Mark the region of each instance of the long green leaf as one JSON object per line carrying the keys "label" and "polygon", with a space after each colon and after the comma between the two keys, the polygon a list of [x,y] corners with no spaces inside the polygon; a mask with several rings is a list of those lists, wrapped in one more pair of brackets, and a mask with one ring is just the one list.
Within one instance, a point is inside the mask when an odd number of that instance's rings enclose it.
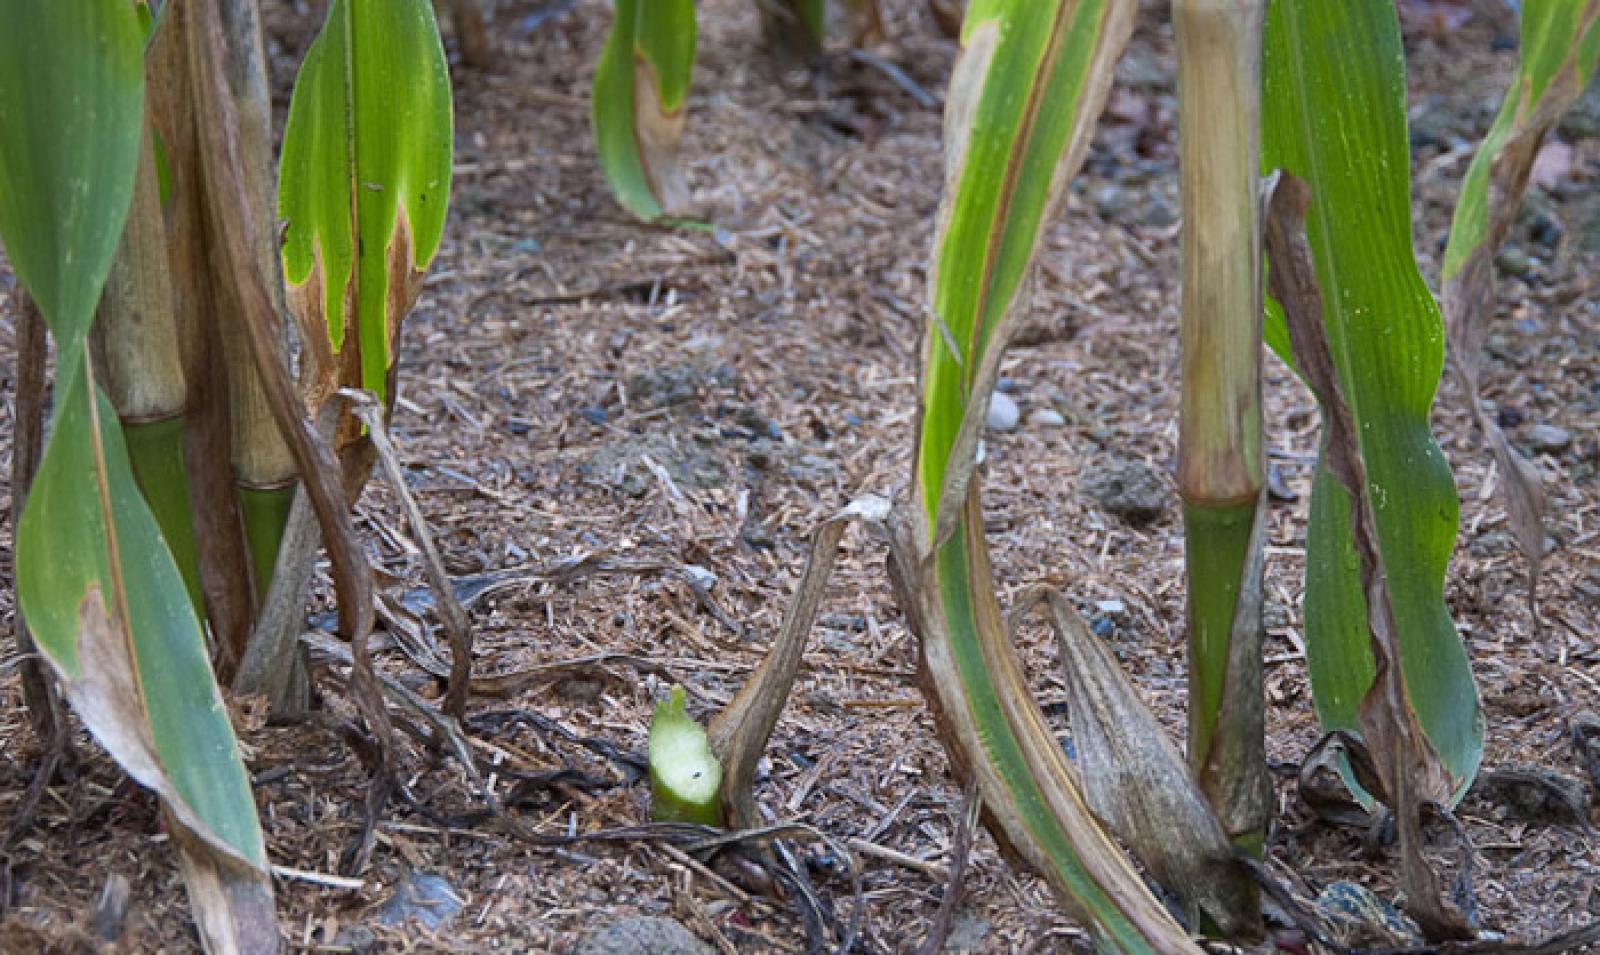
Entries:
{"label": "long green leaf", "polygon": [[[1429,416],[1443,362],[1443,337],[1438,307],[1417,269],[1413,254],[1403,52],[1395,8],[1391,0],[1275,0],[1268,13],[1263,100],[1263,170],[1284,169],[1308,184],[1313,198],[1306,227],[1324,300],[1323,319],[1340,387],[1356,425],[1395,622],[1407,696],[1428,739],[1449,770],[1458,793],[1472,780],[1482,757],[1483,725],[1468,658],[1443,600],[1443,579],[1456,534],[1458,503],[1449,467],[1429,430]],[[1349,497],[1321,464],[1314,482],[1308,537],[1305,616],[1308,657],[1317,712],[1325,729],[1358,730],[1357,709],[1373,684],[1375,670],[1357,557],[1351,542]],[[1291,361],[1281,307],[1269,302],[1268,340],[1286,361]]]}
{"label": "long green leaf", "polygon": [[122,0],[81,0],[44,4],[26,0],[3,0],[0,9],[8,28],[0,37],[0,235],[19,278],[35,298],[57,342],[59,359],[53,432],[17,531],[18,597],[41,650],[63,679],[67,697],[90,730],[135,779],[156,791],[173,821],[204,938],[257,952],[277,946],[264,850],[250,787],[207,657],[201,627],[175,562],[134,480],[116,412],[95,382],[95,366],[84,342],[131,200],[143,108],[141,31],[134,7]]}
{"label": "long green leaf", "polygon": [[974,467],[977,439],[1005,344],[1023,309],[1021,292],[1040,233],[1083,157],[1111,82],[1111,70],[1131,31],[1134,4],[1120,0],[977,0],[969,7],[946,110],[946,179],[930,273],[931,316],[925,336],[920,431],[915,467],[913,513],[895,532],[895,576],[902,603],[921,641],[925,684],[952,760],[975,775],[996,835],[1041,872],[1105,951],[1190,952],[1195,947],[1144,887],[1134,868],[1091,815],[1079,785],[1029,691],[1005,629],[993,589]]}
{"label": "long green leaf", "polygon": [[1516,217],[1535,160],[1546,133],[1582,92],[1600,59],[1600,0],[1544,0],[1527,6],[1521,17],[1522,47],[1518,70],[1494,123],[1468,169],[1455,212],[1442,271],[1444,308],[1453,356],[1471,407],[1496,459],[1509,518],[1529,569],[1529,599],[1535,626],[1539,625],[1537,592],[1545,538],[1543,522],[1545,503],[1539,470],[1513,449],[1499,426],[1478,401],[1481,357],[1489,319],[1494,312],[1493,259]]}
{"label": "long green leaf", "polygon": [[697,44],[694,0],[617,0],[612,28],[596,66],[592,98],[592,123],[601,169],[617,200],[633,214],[646,221],[681,212],[687,201],[688,190],[679,161],[679,145],[685,123],[685,105]]}
{"label": "long green leaf", "polygon": [[448,72],[431,3],[426,0],[333,0],[322,30],[307,52],[292,94],[280,165],[279,217],[287,223],[282,253],[290,306],[307,334],[317,367],[312,393],[320,402],[340,386],[361,387],[385,397],[399,325],[420,291],[421,280],[441,241],[449,196],[453,145],[453,114]]}

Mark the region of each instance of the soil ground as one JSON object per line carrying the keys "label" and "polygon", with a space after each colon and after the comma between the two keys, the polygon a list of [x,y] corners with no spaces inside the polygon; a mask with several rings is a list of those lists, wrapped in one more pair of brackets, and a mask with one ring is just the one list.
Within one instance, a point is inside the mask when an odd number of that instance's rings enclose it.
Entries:
{"label": "soil ground", "polygon": [[[588,132],[587,88],[609,18],[601,0],[563,10],[517,0],[496,14],[497,67],[455,72],[459,140],[450,231],[405,334],[395,437],[452,573],[465,578],[605,555],[614,569],[554,582],[513,576],[473,608],[481,674],[614,653],[471,701],[469,731],[496,788],[530,824],[550,833],[630,825],[647,817],[647,788],[578,737],[641,752],[653,697],[682,681],[698,716],[716,712],[760,659],[795,588],[810,529],[859,493],[895,493],[908,472],[924,270],[938,196],[940,115],[905,86],[941,96],[955,51],[917,2],[886,0],[888,43],[874,52],[905,71],[910,83],[838,54],[821,82],[774,63],[750,2],[707,0],[685,152],[697,210],[718,232],[643,227],[614,205],[597,171]],[[1145,11],[1084,175],[1046,236],[1028,335],[1007,357],[1003,385],[1023,412],[1019,428],[988,436],[987,517],[1003,601],[1032,583],[1059,586],[1084,608],[1174,735],[1182,737],[1184,691],[1182,533],[1169,475],[1176,448],[1177,207],[1171,34],[1163,9]],[[1552,496],[1545,635],[1533,638],[1516,555],[1487,455],[1448,376],[1435,419],[1463,504],[1446,594],[1478,674],[1489,733],[1487,769],[1534,765],[1584,781],[1567,739],[1570,719],[1600,706],[1600,483],[1600,322],[1590,280],[1600,259],[1600,103],[1592,95],[1563,126],[1502,268],[1501,303],[1486,367],[1486,395],[1518,444],[1536,451]],[[791,906],[750,895],[680,854],[647,843],[533,850],[460,818],[477,807],[457,769],[406,749],[405,784],[426,812],[391,802],[358,888],[279,879],[282,924],[294,951],[341,951],[375,938],[380,951],[559,951],[599,924],[635,913],[670,916],[724,952],[803,951],[804,931]],[[912,679],[916,653],[888,587],[879,540],[851,530],[796,691],[774,738],[757,797],[774,820],[799,819],[846,845],[863,871],[864,941],[872,951],[906,951],[925,937],[939,904],[961,800]],[[91,909],[110,875],[127,877],[133,894],[115,950],[191,952],[197,943],[155,805],[84,739],[77,763],[49,791],[37,826],[15,851],[0,949],[91,950]],[[1406,3],[1419,259],[1432,284],[1458,181],[1515,65],[1502,31],[1450,4]],[[1270,357],[1270,458],[1280,485],[1270,528],[1268,683],[1270,758],[1292,768],[1318,738],[1300,639],[1304,530],[1318,421],[1309,398]],[[1516,938],[1541,937],[1600,915],[1594,830],[1473,795],[1459,812],[1479,851],[1477,886],[1484,925]],[[329,874],[361,828],[365,770],[327,720],[311,727],[248,727],[242,735],[274,863]],[[979,952],[1068,952],[1081,937],[1038,879],[1010,868],[979,835],[953,940]],[[1283,779],[1271,860],[1305,891],[1352,879],[1395,901],[1392,851],[1366,852],[1363,832],[1315,822]],[[375,483],[360,505],[360,524],[395,596],[422,587],[421,565],[393,497]],[[35,764],[11,658],[0,686],[0,826],[8,825]],[[410,873],[436,873],[465,906],[435,929],[383,925],[381,904]],[[1094,474],[1142,467],[1156,478],[1158,516],[1133,526],[1084,493]],[[320,16],[319,3],[265,3],[282,92]],[[1065,693],[1047,635],[1029,631],[1021,649],[1040,696],[1057,717]],[[834,849],[801,843],[821,893],[844,913],[852,901]],[[382,664],[432,697],[441,689],[391,647]],[[14,329],[5,309],[0,346],[9,355]],[[351,716],[328,683],[330,712]]]}

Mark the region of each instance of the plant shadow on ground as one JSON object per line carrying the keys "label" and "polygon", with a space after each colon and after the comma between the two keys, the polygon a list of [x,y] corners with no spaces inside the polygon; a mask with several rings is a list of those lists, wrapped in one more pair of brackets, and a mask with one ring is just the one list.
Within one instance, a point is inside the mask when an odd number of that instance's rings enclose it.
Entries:
{"label": "plant shadow on ground", "polygon": [[[646,817],[647,789],[604,756],[516,716],[531,711],[572,732],[642,752],[652,698],[677,679],[702,717],[728,700],[775,632],[804,560],[806,533],[855,494],[896,490],[908,471],[924,271],[939,181],[939,116],[880,73],[842,59],[821,88],[771,65],[752,4],[707,0],[685,152],[696,203],[720,232],[670,231],[633,224],[605,193],[588,138],[587,86],[607,21],[604,3],[587,0],[557,17],[528,2],[501,5],[494,72],[457,71],[458,163],[450,233],[405,336],[395,437],[452,574],[464,577],[604,552],[622,562],[702,568],[692,573],[618,572],[496,588],[474,610],[481,674],[606,653],[648,658],[657,668],[603,661],[474,698],[469,710],[477,756],[529,822],[554,832],[629,825]],[[988,522],[1003,596],[1039,582],[1060,586],[1085,609],[1175,736],[1183,727],[1182,535],[1168,471],[1176,448],[1177,211],[1171,30],[1147,10],[1119,71],[1119,85],[1066,213],[1046,230],[1031,320],[1001,373],[1020,422],[988,437]],[[1600,706],[1600,535],[1600,325],[1588,278],[1600,260],[1600,96],[1590,92],[1565,123],[1502,264],[1502,303],[1485,370],[1486,392],[1516,444],[1537,453],[1552,495],[1544,641],[1531,638],[1515,545],[1491,488],[1495,478],[1452,380],[1446,379],[1435,421],[1463,498],[1461,534],[1446,591],[1477,670],[1489,725],[1487,768],[1535,765],[1584,781],[1569,744],[1568,721]],[[852,531],[757,796],[776,819],[798,818],[849,844],[865,874],[866,940],[877,950],[909,948],[932,924],[961,800],[911,677],[916,658],[887,585],[880,542]],[[804,933],[790,908],[744,895],[667,850],[643,845],[536,850],[393,803],[359,890],[281,878],[282,924],[296,949],[334,951],[368,942],[410,950],[559,949],[600,923],[636,914],[671,917],[725,951],[800,951]],[[47,794],[37,828],[13,853],[14,888],[0,949],[94,949],[93,902],[112,873],[133,885],[116,949],[185,951],[196,943],[153,799],[127,785],[100,752],[80,744],[81,761]],[[1515,63],[1486,25],[1441,29],[1424,18],[1408,22],[1419,255],[1432,282],[1459,179]],[[1308,396],[1269,358],[1268,441],[1275,474],[1267,586],[1269,758],[1296,763],[1317,738],[1300,645],[1299,582],[1317,420]],[[1599,914],[1592,833],[1513,799],[1470,796],[1460,812],[1482,857],[1477,881],[1485,922],[1514,936],[1543,936]],[[272,728],[246,716],[242,737],[275,864],[330,873],[360,828],[365,769],[330,725]],[[980,951],[1068,951],[1078,937],[1037,879],[1012,871],[980,835],[957,925],[961,940]],[[1308,888],[1355,879],[1392,898],[1391,860],[1366,853],[1363,833],[1315,824],[1283,782],[1272,857]],[[891,46],[880,51],[926,90],[942,92],[954,46],[939,39],[920,2],[885,2]],[[422,570],[391,495],[374,485],[358,515],[377,563],[396,594],[422,586]],[[0,826],[18,806],[34,760],[12,665],[0,709]],[[438,817],[479,809],[455,767],[407,749],[405,784]],[[384,923],[384,903],[420,872],[439,875],[462,905],[432,928]],[[320,14],[316,4],[265,3],[281,95]],[[1064,695],[1051,639],[1026,631],[1022,651],[1046,708]],[[849,885],[827,849],[800,846],[822,891],[847,908]],[[428,697],[443,691],[391,646],[380,663]],[[15,329],[0,324],[0,350],[10,355]],[[329,693],[329,712],[349,720],[349,706]]]}

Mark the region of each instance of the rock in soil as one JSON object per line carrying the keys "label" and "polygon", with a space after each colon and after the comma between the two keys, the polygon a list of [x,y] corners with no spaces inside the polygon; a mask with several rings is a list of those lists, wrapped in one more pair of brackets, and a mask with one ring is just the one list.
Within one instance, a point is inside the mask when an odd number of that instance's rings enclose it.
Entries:
{"label": "rock in soil", "polygon": [[1328,884],[1316,899],[1315,906],[1338,941],[1348,946],[1403,946],[1422,942],[1420,932],[1411,920],[1400,914],[1392,905],[1357,883],[1342,881]]}
{"label": "rock in soil", "polygon": [[597,929],[579,941],[572,951],[572,955],[716,955],[715,949],[695,936],[677,920],[662,917],[638,916],[619,919]]}
{"label": "rock in soil", "polygon": [[945,950],[953,952],[978,952],[983,950],[984,943],[990,930],[990,922],[964,910],[957,913],[952,920],[950,931],[945,942]]}
{"label": "rock in soil", "polygon": [[995,391],[991,396],[986,422],[989,431],[1007,432],[1016,428],[1020,418],[1020,410],[1015,400],[1003,392]]}
{"label": "rock in soil", "polygon": [[1528,444],[1531,450],[1537,453],[1557,454],[1567,449],[1571,443],[1571,434],[1566,430],[1557,426],[1546,424],[1538,424],[1529,429],[1527,436]]}
{"label": "rock in soil", "polygon": [[736,389],[740,380],[737,371],[730,366],[720,365],[708,368],[690,364],[645,370],[631,377],[626,384],[626,395],[631,406],[647,410],[671,407],[698,401],[704,391]]}
{"label": "rock in soil", "polygon": [[645,461],[647,457],[662,469],[680,490],[705,490],[724,486],[728,480],[728,469],[720,453],[690,434],[675,438],[658,431],[639,435],[629,435],[604,444],[579,466],[579,474],[585,481],[606,486],[628,497],[639,497],[654,486],[657,478]]}
{"label": "rock in soil", "polygon": [[398,926],[412,919],[430,932],[436,931],[461,911],[464,903],[447,880],[433,873],[413,871],[408,873],[395,888],[393,894],[379,906],[374,915],[377,924],[388,926]]}
{"label": "rock in soil", "polygon": [[1142,525],[1155,520],[1163,514],[1168,504],[1168,490],[1165,480],[1156,470],[1138,460],[1117,458],[1103,460],[1084,477],[1083,490],[1105,511],[1133,525]]}
{"label": "rock in soil", "polygon": [[1575,758],[1589,776],[1591,787],[1600,795],[1600,718],[1590,712],[1583,712],[1574,717],[1570,723]]}
{"label": "rock in soil", "polygon": [[1473,788],[1473,794],[1492,803],[1507,816],[1529,822],[1552,824],[1588,824],[1588,799],[1582,784],[1552,771],[1536,766],[1500,768],[1483,774]]}

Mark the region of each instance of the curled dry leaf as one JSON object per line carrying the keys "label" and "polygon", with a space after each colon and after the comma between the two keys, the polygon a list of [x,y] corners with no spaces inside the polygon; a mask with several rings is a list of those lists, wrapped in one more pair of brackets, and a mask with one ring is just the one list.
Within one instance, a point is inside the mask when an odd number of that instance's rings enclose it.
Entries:
{"label": "curled dry leaf", "polygon": [[1160,884],[1177,894],[1187,907],[1191,925],[1201,924],[1196,916],[1203,912],[1226,937],[1238,939],[1260,932],[1259,920],[1244,917],[1256,903],[1253,878],[1237,864],[1233,844],[1188,770],[1186,762],[1102,641],[1093,636],[1074,607],[1058,592],[1046,587],[1025,591],[1011,612],[1012,627],[1035,607],[1042,607],[1056,634],[1061,649],[1073,742],[1078,754],[1078,772],[1093,812],[1124,841]]}
{"label": "curled dry leaf", "polygon": [[1529,6],[1522,19],[1523,46],[1518,72],[1491,129],[1470,166],[1457,204],[1442,271],[1442,303],[1454,362],[1471,409],[1498,466],[1502,494],[1517,542],[1527,564],[1529,605],[1536,631],[1540,626],[1537,595],[1544,549],[1546,500],[1539,468],[1514,449],[1493,415],[1487,413],[1479,399],[1483,350],[1495,303],[1494,258],[1514,223],[1547,133],[1582,92],[1600,57],[1600,44],[1593,42],[1600,17],[1600,0],[1549,0]]}

